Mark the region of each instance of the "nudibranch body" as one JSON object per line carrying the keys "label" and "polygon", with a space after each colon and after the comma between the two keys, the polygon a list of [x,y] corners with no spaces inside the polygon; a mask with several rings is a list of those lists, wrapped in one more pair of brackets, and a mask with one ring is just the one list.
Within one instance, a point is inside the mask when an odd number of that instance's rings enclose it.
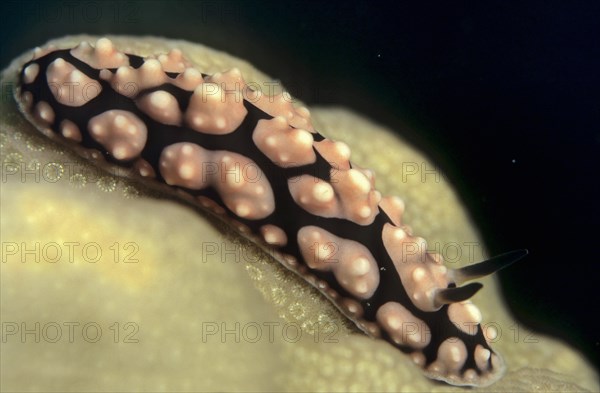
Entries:
{"label": "nudibranch body", "polygon": [[314,129],[308,109],[294,107],[286,93],[270,96],[252,88],[237,69],[209,75],[195,69],[179,49],[145,58],[120,52],[104,37],[94,45],[84,42],[72,49],[39,48],[21,70],[16,96],[24,113],[44,134],[59,138],[99,166],[106,162],[130,169],[150,185],[161,184],[228,223],[239,232],[270,252],[276,259],[315,286],[366,334],[385,340],[410,356],[428,377],[459,385],[490,385],[504,373],[503,359],[490,347],[481,325],[482,314],[468,299],[482,287],[479,283],[460,286],[465,281],[490,273],[525,255],[521,250],[455,271],[445,267],[440,255],[428,252],[425,240],[415,236],[402,220],[404,205],[400,197],[383,196],[375,188],[374,173],[351,164],[348,145],[325,138]]}

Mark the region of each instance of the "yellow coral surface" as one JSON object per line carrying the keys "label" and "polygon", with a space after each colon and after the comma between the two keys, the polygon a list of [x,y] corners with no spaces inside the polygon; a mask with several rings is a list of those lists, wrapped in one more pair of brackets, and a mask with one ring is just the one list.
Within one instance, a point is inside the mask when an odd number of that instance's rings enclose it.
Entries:
{"label": "yellow coral surface", "polygon": [[[194,209],[97,168],[43,136],[22,117],[10,96],[1,101],[0,148],[2,166],[1,199],[1,304],[2,339],[0,386],[3,391],[459,391],[465,389],[427,380],[409,358],[383,341],[370,339],[359,332],[316,290],[254,246]],[[387,195],[400,195],[406,203],[405,221],[435,249],[443,253],[448,267],[457,267],[486,257],[481,240],[453,191],[441,174],[431,174],[434,167],[423,155],[384,128],[343,109],[311,109],[317,130],[330,138],[347,142],[352,150],[352,162],[375,170],[377,188]],[[483,289],[473,299],[484,315],[484,324],[498,328],[499,334],[492,347],[503,355],[508,368],[505,378],[481,391],[599,391],[597,375],[578,353],[556,340],[526,331],[507,314],[493,278],[486,278]],[[261,82],[269,79],[246,62],[197,44],[149,37],[110,37],[121,50],[148,56],[178,46],[201,71],[211,73],[238,66],[247,81]],[[2,86],[14,86],[19,64],[29,59],[29,54],[13,63],[2,75]],[[69,47],[84,39],[94,42],[98,37],[78,36],[55,40],[58,47]]]}

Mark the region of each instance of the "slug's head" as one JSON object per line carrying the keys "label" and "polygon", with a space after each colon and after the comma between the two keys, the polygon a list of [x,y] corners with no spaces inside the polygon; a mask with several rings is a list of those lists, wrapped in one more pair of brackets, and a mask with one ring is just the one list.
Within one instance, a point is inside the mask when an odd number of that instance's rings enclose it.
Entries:
{"label": "slug's head", "polygon": [[490,385],[502,376],[505,368],[501,357],[493,351],[488,340],[493,340],[495,328],[482,329],[482,313],[469,299],[483,287],[480,283],[463,284],[473,279],[490,274],[515,262],[527,254],[526,250],[513,251],[479,263],[458,269],[449,269],[443,264],[440,256],[426,251],[409,253],[405,250],[427,250],[423,239],[412,237],[400,228],[385,224],[383,234],[384,245],[401,280],[404,291],[389,295],[389,299],[377,311],[376,317],[384,338],[408,353],[416,364],[420,366],[428,377],[455,385],[482,386]]}

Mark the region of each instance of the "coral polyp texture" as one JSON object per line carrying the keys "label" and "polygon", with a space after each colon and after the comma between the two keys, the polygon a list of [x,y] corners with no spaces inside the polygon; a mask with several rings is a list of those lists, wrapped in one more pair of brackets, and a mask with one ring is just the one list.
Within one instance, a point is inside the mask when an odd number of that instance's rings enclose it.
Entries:
{"label": "coral polyp texture", "polygon": [[[238,321],[253,317],[248,307],[256,307],[255,319],[268,318],[268,312],[235,291],[217,291],[220,286],[244,289],[244,282],[232,282],[216,270],[193,279],[191,255],[201,261],[222,259],[212,269],[223,269],[231,275],[238,275],[241,265],[223,263],[232,249],[209,229],[196,229],[196,221],[214,222],[231,237],[237,238],[236,247],[257,258],[246,266],[252,280],[287,323],[293,322],[315,340],[295,340],[287,357],[298,376],[283,377],[286,362],[270,362],[275,385],[255,385],[254,389],[305,389],[344,390],[354,387],[363,390],[442,389],[423,378],[410,377],[413,369],[421,368],[427,377],[458,385],[489,386],[504,374],[506,365],[491,343],[502,344],[501,328],[511,326],[487,287],[475,296],[488,305],[483,312],[470,300],[483,286],[465,281],[488,274],[523,255],[518,252],[466,267],[448,266],[423,237],[414,235],[419,228],[434,238],[434,244],[478,242],[450,189],[437,179],[435,187],[446,196],[434,202],[432,189],[418,182],[406,185],[404,198],[388,195],[401,181],[390,176],[403,159],[413,163],[426,161],[383,131],[344,112],[317,111],[317,116],[295,104],[287,93],[268,94],[260,88],[263,77],[243,63],[190,43],[118,38],[66,38],[34,50],[32,58],[17,59],[3,75],[16,81],[15,97],[24,115],[47,139],[35,136],[33,128],[18,120],[28,131],[26,145],[49,146],[61,156],[76,153],[68,158],[78,163],[68,176],[69,192],[60,198],[56,183],[31,186],[44,189],[45,204],[63,199],[65,208],[107,211],[102,225],[120,227],[122,234],[158,231],[154,227],[134,229],[144,217],[155,223],[158,216],[179,238],[162,246],[140,239],[134,244],[146,244],[143,274],[132,275],[117,264],[96,273],[118,283],[128,302],[138,303],[133,320],[149,314],[140,297],[155,291],[159,307],[178,308],[178,302],[169,303],[162,290],[151,289],[165,279],[169,284],[193,289],[194,296],[182,303],[180,313],[190,313],[197,301],[212,310],[217,305],[245,312],[206,320],[193,318],[185,334],[202,336],[201,348],[220,329],[244,336]],[[34,198],[27,185],[8,181],[29,168],[19,166],[29,154],[39,167],[49,154],[46,148],[30,149],[19,147],[25,137],[9,135],[3,124],[3,175],[14,191]],[[82,168],[116,172],[119,176],[103,175],[95,181],[103,193],[120,189],[128,194],[159,195],[197,208],[199,213],[170,211],[158,203],[129,201],[125,208],[110,208],[114,197],[98,199],[85,185],[91,177]],[[373,162],[374,172],[350,161],[351,152],[369,165],[369,150],[360,149],[360,129],[367,130],[374,152],[379,144],[392,146],[388,161]],[[185,376],[186,385],[163,382],[161,386],[181,390],[240,389],[235,380],[198,383]],[[13,264],[19,253],[7,245],[3,281],[18,273],[34,281],[27,264]],[[352,361],[368,364],[364,370],[376,381],[348,381],[337,367]],[[574,381],[548,371],[525,371],[525,380],[542,377],[578,389]],[[179,245],[191,233],[184,227],[194,228],[202,242],[195,251]],[[2,227],[20,244],[20,234],[35,218],[25,220],[20,227]],[[8,191],[2,195],[15,212],[22,210],[20,198]],[[516,370],[526,365],[509,348],[505,330],[504,344]],[[492,387],[497,390],[516,388],[510,374]],[[311,366],[309,359],[324,349],[332,358]],[[338,334],[334,344],[323,339],[317,326],[329,326],[328,334]],[[349,144],[329,138],[318,132],[319,123]],[[68,238],[69,229],[59,225],[52,232],[61,239]],[[382,192],[376,189],[375,171],[384,174]],[[241,332],[234,333],[225,321],[235,319]],[[415,206],[412,218],[415,230],[408,226],[412,201]],[[53,162],[55,168],[60,179],[64,164]],[[352,333],[358,328],[376,341]],[[219,345],[227,353],[227,332]],[[53,207],[42,214],[51,223]],[[443,214],[437,220],[429,216],[442,208]],[[253,370],[252,360],[246,361],[243,370]],[[441,238],[435,233],[456,226]],[[83,234],[95,233],[93,221]],[[573,371],[565,364],[555,371]],[[493,282],[484,277],[484,283],[493,289]],[[250,318],[253,329],[262,326]],[[591,373],[582,365],[579,374]],[[169,272],[161,276],[161,263]],[[111,309],[121,309],[110,299]],[[137,222],[128,228],[123,222]]]}

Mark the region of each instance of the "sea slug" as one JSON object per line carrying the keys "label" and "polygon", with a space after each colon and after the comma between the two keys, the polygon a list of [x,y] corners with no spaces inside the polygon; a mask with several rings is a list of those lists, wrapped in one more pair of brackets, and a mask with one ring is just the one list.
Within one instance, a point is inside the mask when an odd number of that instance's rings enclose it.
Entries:
{"label": "sea slug", "polygon": [[342,142],[329,140],[314,129],[308,109],[294,107],[286,94],[268,96],[245,81],[238,69],[207,75],[194,68],[179,49],[145,58],[117,50],[109,39],[101,38],[93,45],[83,42],[71,49],[37,48],[31,60],[22,65],[16,97],[25,116],[47,136],[58,139],[100,166],[115,165],[130,169],[150,185],[162,185],[233,226],[239,233],[267,249],[279,261],[314,285],[366,334],[383,339],[410,356],[428,377],[457,385],[486,386],[501,378],[505,368],[502,358],[490,346],[481,326],[482,314],[469,300],[482,286],[475,282],[461,286],[464,282],[492,273],[525,256],[526,250],[515,251],[459,270],[447,269],[440,255],[428,252],[425,239],[415,236],[402,219],[405,203],[396,196],[383,196],[375,188],[375,175],[350,163],[350,149]]}

